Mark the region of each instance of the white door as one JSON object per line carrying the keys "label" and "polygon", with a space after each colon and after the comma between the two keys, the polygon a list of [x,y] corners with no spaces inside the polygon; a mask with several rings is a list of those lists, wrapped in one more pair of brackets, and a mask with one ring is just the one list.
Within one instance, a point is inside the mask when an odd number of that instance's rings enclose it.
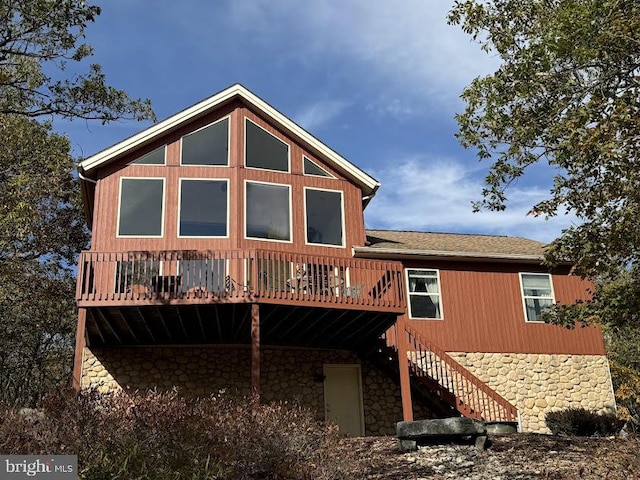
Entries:
{"label": "white door", "polygon": [[328,364],[323,366],[325,378],[324,385],[325,419],[338,425],[342,433],[351,436],[364,436],[364,423],[360,369],[360,365],[332,365]]}

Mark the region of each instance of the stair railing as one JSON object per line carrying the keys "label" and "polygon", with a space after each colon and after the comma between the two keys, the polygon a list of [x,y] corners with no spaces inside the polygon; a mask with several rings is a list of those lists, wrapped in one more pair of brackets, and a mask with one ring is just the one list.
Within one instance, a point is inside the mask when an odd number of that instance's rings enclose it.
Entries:
{"label": "stair railing", "polygon": [[[425,383],[435,382],[452,394],[455,399],[455,408],[461,413],[467,417],[490,422],[517,422],[518,414],[516,407],[433,343],[405,324],[402,333],[406,335],[408,347],[407,359],[411,373],[417,378]],[[449,401],[445,395],[443,399]]]}

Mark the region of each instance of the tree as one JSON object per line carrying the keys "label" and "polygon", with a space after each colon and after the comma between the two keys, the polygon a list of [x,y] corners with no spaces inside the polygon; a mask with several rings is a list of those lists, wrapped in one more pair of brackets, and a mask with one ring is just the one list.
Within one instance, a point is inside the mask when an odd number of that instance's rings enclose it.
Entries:
{"label": "tree", "polygon": [[0,193],[0,401],[23,405],[33,405],[44,392],[60,386],[61,382],[68,383],[73,349],[74,327],[76,318],[74,277],[71,267],[75,264],[78,252],[87,245],[88,237],[82,214],[77,183],[72,173],[75,164],[70,154],[70,144],[67,138],[51,131],[51,126],[23,116],[12,114],[0,114]]}
{"label": "tree", "polygon": [[35,117],[46,115],[56,115],[66,118],[98,119],[105,122],[123,118],[147,119],[154,117],[149,100],[131,100],[127,94],[106,84],[104,75],[99,64],[88,65],[87,72],[67,75],[69,71],[83,67],[83,61],[92,55],[93,51],[89,44],[82,43],[87,25],[95,20],[101,9],[82,0],[3,0],[0,4],[0,113],[13,113]]}
{"label": "tree", "polygon": [[460,128],[458,137],[463,146],[477,149],[478,157],[492,161],[481,201],[475,207],[504,210],[507,200],[506,189],[534,164],[547,163],[554,171],[549,197],[531,208],[531,214],[551,217],[566,209],[576,215],[580,223],[567,228],[548,248],[545,258],[552,264],[565,260],[574,262],[576,271],[585,277],[603,275],[613,278],[622,270],[637,263],[640,255],[640,85],[640,4],[635,0],[501,0],[485,1],[470,0],[456,2],[449,15],[449,22],[460,26],[488,52],[498,55],[502,62],[494,73],[474,80],[464,91],[465,111],[457,116]]}
{"label": "tree", "polygon": [[449,22],[458,25],[487,51],[498,55],[502,62],[496,72],[473,81],[461,94],[467,108],[457,118],[460,128],[458,137],[463,146],[477,149],[479,158],[492,161],[482,199],[474,207],[502,210],[506,207],[508,186],[523,176],[531,165],[546,163],[554,170],[549,197],[531,208],[530,214],[551,217],[563,211],[574,213],[580,222],[568,228],[546,248],[546,261],[550,266],[563,261],[573,262],[576,273],[595,281],[591,300],[573,305],[556,306],[545,315],[545,319],[572,328],[579,320],[582,324],[599,323],[603,325],[618,402],[636,422],[640,420],[640,352],[636,343],[640,336],[640,123],[640,4],[635,0],[488,0],[457,1],[449,15]]}
{"label": "tree", "polygon": [[95,119],[106,122],[120,118],[154,118],[148,100],[131,100],[125,92],[107,85],[99,65],[88,65],[86,73],[71,73],[81,71],[92,52],[88,45],[81,43],[87,25],[95,20],[101,10],[80,0],[1,0],[0,8],[0,400],[18,405],[32,405],[47,391],[70,383],[76,315],[74,272],[78,252],[88,244],[88,233],[85,226],[77,180],[73,173],[75,166],[68,138],[53,131],[50,121],[53,117]]}

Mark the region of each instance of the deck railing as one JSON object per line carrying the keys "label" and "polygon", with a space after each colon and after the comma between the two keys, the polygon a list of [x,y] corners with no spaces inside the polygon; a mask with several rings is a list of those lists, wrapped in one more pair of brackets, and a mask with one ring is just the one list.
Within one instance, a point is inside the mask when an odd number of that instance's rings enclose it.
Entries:
{"label": "deck railing", "polygon": [[456,403],[451,405],[467,417],[490,422],[517,422],[517,408],[441,349],[407,325],[399,332],[395,331],[395,339],[399,333],[406,336],[408,348],[407,353],[410,373],[418,379],[423,381],[427,387],[433,389],[434,383],[444,390],[440,396],[444,401]]}
{"label": "deck railing", "polygon": [[82,306],[117,304],[161,303],[257,302],[272,303],[317,304],[342,308],[359,308],[364,307],[402,312],[406,306],[402,285],[402,265],[398,262],[307,255],[263,250],[234,250],[224,251],[97,252],[88,250],[80,254],[76,300]]}

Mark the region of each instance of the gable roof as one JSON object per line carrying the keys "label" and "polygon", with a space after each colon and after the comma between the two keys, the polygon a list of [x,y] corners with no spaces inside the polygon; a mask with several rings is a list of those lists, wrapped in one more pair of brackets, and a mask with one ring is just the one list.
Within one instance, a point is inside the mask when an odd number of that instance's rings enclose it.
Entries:
{"label": "gable roof", "polygon": [[235,84],[218,93],[112,146],[87,158],[79,163],[78,169],[81,175],[89,175],[93,170],[117,160],[133,150],[141,147],[189,122],[201,117],[230,102],[239,99],[265,116],[283,130],[286,134],[299,141],[324,159],[333,167],[360,187],[364,196],[373,196],[381,184],[378,181],[334,151],[301,127],[241,85]]}
{"label": "gable roof", "polygon": [[354,247],[354,256],[373,258],[419,259],[423,258],[447,260],[490,261],[502,261],[522,263],[540,263],[543,259],[545,243],[520,237],[468,234],[403,231],[381,230],[367,230],[367,246],[361,247]]}

